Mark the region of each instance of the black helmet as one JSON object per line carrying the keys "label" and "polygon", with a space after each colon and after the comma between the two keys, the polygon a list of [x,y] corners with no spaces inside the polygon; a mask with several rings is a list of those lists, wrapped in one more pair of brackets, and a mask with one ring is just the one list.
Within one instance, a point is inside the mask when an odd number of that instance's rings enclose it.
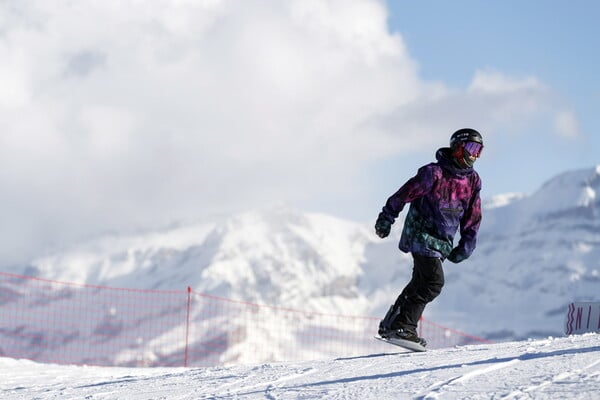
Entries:
{"label": "black helmet", "polygon": [[450,147],[456,164],[461,168],[473,168],[474,160],[472,157],[478,158],[480,155],[483,148],[483,140],[481,135],[477,130],[469,128],[464,128],[458,130],[452,134],[450,141]]}

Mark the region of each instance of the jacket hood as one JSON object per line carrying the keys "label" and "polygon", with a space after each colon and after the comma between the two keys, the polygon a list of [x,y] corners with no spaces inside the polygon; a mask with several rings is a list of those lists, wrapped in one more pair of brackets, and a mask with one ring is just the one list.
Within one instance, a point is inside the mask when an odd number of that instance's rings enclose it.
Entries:
{"label": "jacket hood", "polygon": [[474,172],[473,167],[463,168],[460,167],[456,164],[450,148],[449,147],[445,147],[437,150],[436,154],[436,158],[440,166],[444,169],[453,174],[457,176],[465,176],[470,174]]}

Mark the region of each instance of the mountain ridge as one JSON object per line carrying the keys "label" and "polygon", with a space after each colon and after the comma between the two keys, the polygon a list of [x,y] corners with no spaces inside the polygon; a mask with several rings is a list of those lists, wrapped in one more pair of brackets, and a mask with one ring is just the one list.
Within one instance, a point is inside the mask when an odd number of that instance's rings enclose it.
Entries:
{"label": "mountain ridge", "polygon": [[[189,286],[202,293],[246,301],[322,312],[382,316],[410,277],[412,262],[410,256],[400,252],[397,247],[403,216],[398,219],[389,238],[381,240],[374,235],[371,226],[317,213],[304,213],[280,205],[274,209],[242,213],[220,221],[185,225],[131,236],[111,235],[81,244],[67,251],[40,258],[18,272],[55,280],[144,289],[183,289]],[[600,166],[590,169],[566,172],[546,182],[539,190],[528,196],[511,194],[485,208],[477,249],[470,259],[458,265],[444,262],[447,283],[441,296],[428,307],[425,315],[428,319],[474,334],[498,340],[557,335],[562,332],[561,311],[571,301],[598,300],[595,295],[600,276],[600,220],[598,215],[600,182]]]}

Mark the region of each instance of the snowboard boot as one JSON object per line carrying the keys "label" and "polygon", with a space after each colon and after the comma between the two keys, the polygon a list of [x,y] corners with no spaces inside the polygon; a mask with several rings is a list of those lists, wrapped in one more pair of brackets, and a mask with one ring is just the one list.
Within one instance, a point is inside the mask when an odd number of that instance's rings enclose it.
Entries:
{"label": "snowboard boot", "polygon": [[386,332],[387,335],[386,338],[395,338],[409,341],[417,343],[424,347],[428,344],[425,339],[420,337],[414,332],[410,330],[401,328],[390,332]]}
{"label": "snowboard boot", "polygon": [[380,321],[378,329],[378,333],[382,338],[386,338],[390,336],[396,329],[392,328],[393,323],[399,314],[400,311],[399,308],[394,309],[394,305],[391,305],[388,311],[383,320]]}
{"label": "snowboard boot", "polygon": [[387,328],[384,325],[382,320],[379,325],[378,332],[379,336],[380,336],[383,338],[387,338],[394,333],[395,330]]}

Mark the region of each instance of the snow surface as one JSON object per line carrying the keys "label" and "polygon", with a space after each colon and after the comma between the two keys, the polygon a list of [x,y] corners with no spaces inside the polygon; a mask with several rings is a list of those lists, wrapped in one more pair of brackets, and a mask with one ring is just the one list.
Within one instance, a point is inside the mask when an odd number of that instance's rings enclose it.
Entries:
{"label": "snow surface", "polygon": [[587,335],[487,345],[469,346],[418,353],[405,353],[390,345],[389,353],[367,354],[357,357],[287,363],[274,363],[238,366],[189,369],[137,369],[44,365],[22,360],[0,359],[0,399],[68,400],[73,399],[126,399],[130,400],[165,399],[357,399],[365,400],[410,399],[600,399],[600,334]]}

